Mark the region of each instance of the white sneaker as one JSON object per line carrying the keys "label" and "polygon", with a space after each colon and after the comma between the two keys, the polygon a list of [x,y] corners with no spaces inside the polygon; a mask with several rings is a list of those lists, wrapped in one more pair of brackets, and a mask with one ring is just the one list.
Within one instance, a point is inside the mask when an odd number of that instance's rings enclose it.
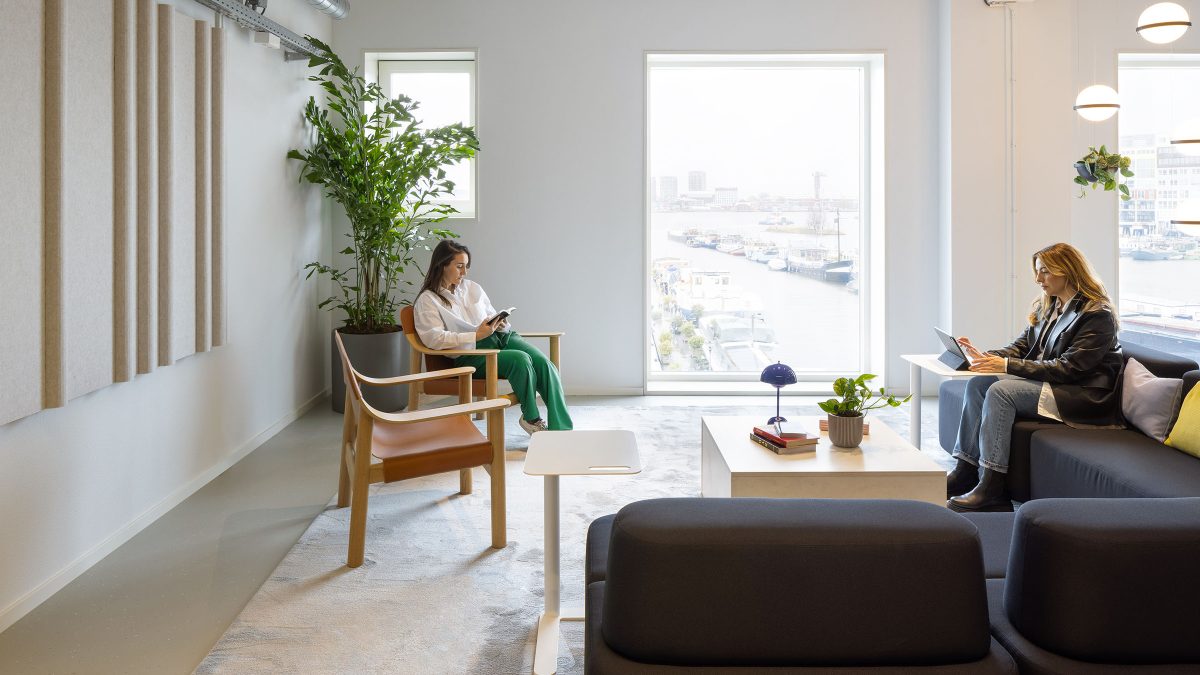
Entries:
{"label": "white sneaker", "polygon": [[519,420],[520,427],[524,430],[531,436],[538,431],[547,430],[547,425],[544,419],[539,418],[539,419],[533,422],[526,421],[522,416]]}

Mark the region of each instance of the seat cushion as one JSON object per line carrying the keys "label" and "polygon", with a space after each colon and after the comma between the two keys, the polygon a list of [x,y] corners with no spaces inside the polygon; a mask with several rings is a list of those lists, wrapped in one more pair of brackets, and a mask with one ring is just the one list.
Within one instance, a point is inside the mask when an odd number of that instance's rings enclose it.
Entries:
{"label": "seat cushion", "polygon": [[[710,672],[716,675],[838,675],[912,675],[1017,674],[1016,663],[995,639],[990,639],[988,653],[977,661],[959,664],[906,666],[891,665],[831,667],[823,665],[806,665],[807,661],[771,665],[761,664],[750,665],[738,664],[708,665],[689,664],[686,668],[673,663],[650,663],[634,661],[615,651],[605,642],[602,631],[606,582],[598,581],[586,586],[585,603],[585,674],[590,675],[679,675],[683,672]],[[699,623],[707,618],[703,617],[691,617],[692,623]],[[657,611],[657,608],[647,607],[645,611]]]}
{"label": "seat cushion", "polygon": [[678,498],[642,501],[623,507],[613,522],[606,578],[604,641],[630,660],[648,663],[765,665],[796,662],[830,665],[928,665],[971,662],[984,658],[989,651],[982,555],[976,527],[953,512],[931,504],[903,500],[699,499]]}
{"label": "seat cushion", "polygon": [[1031,498],[1036,499],[1056,497],[1200,497],[1200,460],[1159,443],[1134,430],[1098,430],[1061,428],[1041,430],[1033,436],[1031,452]]}
{"label": "seat cushion", "polygon": [[606,576],[609,547],[615,513],[595,519],[589,527],[586,538],[585,569],[585,585],[604,580]]}
{"label": "seat cushion", "polygon": [[1200,663],[1200,640],[1196,640],[1196,627],[1200,625],[1200,586],[1196,577],[1200,551],[1200,498],[1186,499],[1039,499],[1023,505],[1016,516],[1009,570],[1005,581],[1004,608],[1009,622],[1021,635],[1042,648],[1068,658],[1101,663],[1145,664]]}
{"label": "seat cushion", "polygon": [[452,417],[404,424],[391,424],[378,422],[373,425],[372,454],[382,460],[384,479],[388,482],[488,464],[492,456],[492,445],[465,414]]}
{"label": "seat cushion", "polygon": [[1014,512],[980,512],[960,514],[974,524],[978,529],[982,547],[985,577],[989,579],[1005,577],[1009,558],[1015,516]]}

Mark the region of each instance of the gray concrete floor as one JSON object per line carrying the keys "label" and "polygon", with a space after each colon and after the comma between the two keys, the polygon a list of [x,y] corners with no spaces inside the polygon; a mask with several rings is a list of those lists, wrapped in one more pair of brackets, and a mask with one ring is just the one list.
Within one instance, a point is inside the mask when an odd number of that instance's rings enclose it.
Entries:
{"label": "gray concrete floor", "polygon": [[[336,491],[337,451],[342,421],[324,402],[314,408],[84,573],[0,635],[0,674],[164,674],[192,672]],[[728,403],[728,397],[672,396],[569,397],[569,405],[658,406],[698,406]],[[737,405],[774,405],[774,397],[738,397]],[[791,397],[784,403],[795,405],[801,397]],[[807,404],[816,397],[802,397]]]}

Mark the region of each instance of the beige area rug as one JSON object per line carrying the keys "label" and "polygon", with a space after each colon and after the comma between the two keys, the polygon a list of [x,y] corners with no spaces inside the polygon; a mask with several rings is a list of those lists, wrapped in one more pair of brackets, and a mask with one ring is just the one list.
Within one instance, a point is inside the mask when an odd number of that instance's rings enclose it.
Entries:
{"label": "beige area rug", "polygon": [[[531,673],[536,621],[543,604],[543,480],[522,474],[523,452],[510,452],[507,466],[509,546],[501,550],[490,549],[488,476],[476,469],[474,494],[457,496],[457,473],[372,486],[365,563],[355,570],[345,567],[348,509],[327,508],[314,522],[198,667],[197,673]],[[645,469],[637,476],[565,477],[561,480],[562,604],[582,606],[585,531],[592,520],[640,498],[699,496],[700,416],[774,413],[766,407],[593,407],[573,408],[576,429],[625,428],[636,432]],[[583,673],[583,623],[565,622],[558,660],[560,673]],[[925,416],[926,453],[948,467],[951,459],[935,445],[936,421]],[[908,433],[908,409],[872,412],[902,434]],[[528,446],[511,409],[506,420],[509,448]],[[783,414],[819,414],[815,406],[787,407]]]}

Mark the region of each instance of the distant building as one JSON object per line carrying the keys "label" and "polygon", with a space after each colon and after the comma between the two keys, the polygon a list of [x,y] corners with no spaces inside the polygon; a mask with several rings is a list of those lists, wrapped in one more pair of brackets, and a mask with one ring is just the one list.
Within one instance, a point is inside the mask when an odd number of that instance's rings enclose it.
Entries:
{"label": "distant building", "polygon": [[702,171],[690,171],[688,174],[688,192],[702,192],[707,191],[706,180],[706,172]]}
{"label": "distant building", "polygon": [[715,205],[719,207],[732,207],[738,203],[738,189],[734,187],[718,187],[714,189],[715,195]]}
{"label": "distant building", "polygon": [[657,179],[658,183],[656,193],[657,201],[661,203],[675,202],[679,197],[678,178],[674,176],[662,176]]}

